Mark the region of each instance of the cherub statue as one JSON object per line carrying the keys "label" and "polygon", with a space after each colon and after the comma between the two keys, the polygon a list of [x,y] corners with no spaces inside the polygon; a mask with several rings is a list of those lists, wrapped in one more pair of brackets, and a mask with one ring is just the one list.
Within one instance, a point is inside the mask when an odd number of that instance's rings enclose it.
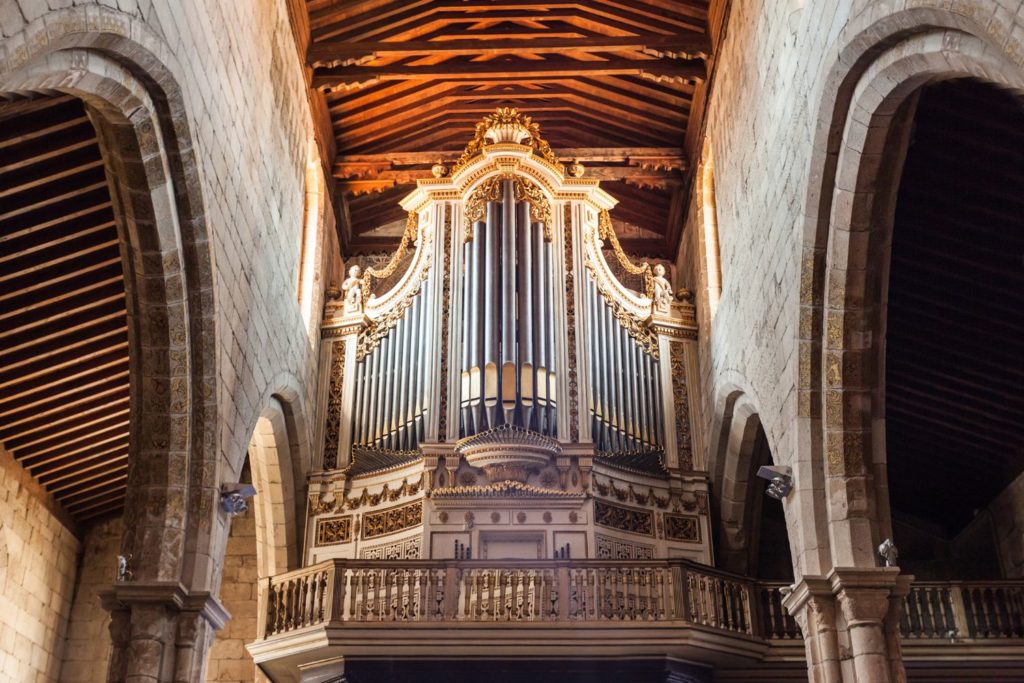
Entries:
{"label": "cherub statue", "polygon": [[363,308],[361,278],[361,269],[358,265],[354,265],[349,270],[349,275],[342,283],[341,288],[344,298],[344,312],[361,312]]}
{"label": "cherub statue", "polygon": [[671,284],[665,276],[666,272],[665,267],[661,264],[656,264],[653,269],[653,299],[655,310],[665,313],[670,311],[673,296]]}

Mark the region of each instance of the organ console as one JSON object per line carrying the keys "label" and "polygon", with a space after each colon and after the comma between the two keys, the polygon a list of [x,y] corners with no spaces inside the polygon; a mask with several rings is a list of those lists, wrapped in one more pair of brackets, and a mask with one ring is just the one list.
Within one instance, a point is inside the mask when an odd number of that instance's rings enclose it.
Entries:
{"label": "organ console", "polygon": [[[632,261],[619,246],[610,216],[616,201],[576,163],[566,172],[532,120],[512,109],[499,109],[481,121],[461,158],[450,168],[438,168],[401,202],[409,217],[400,247],[384,267],[351,270],[344,300],[329,302],[323,325],[324,413],[319,434],[321,473],[312,477],[310,491],[311,530],[326,520],[353,516],[365,521],[347,539],[323,544],[324,534],[311,531],[312,557],[377,555],[376,536],[398,538],[403,549],[417,538],[415,556],[451,557],[467,546],[488,553],[531,553],[540,541],[540,556],[590,557],[609,552],[675,554],[708,559],[706,488],[689,427],[696,327],[692,305],[668,297],[664,269]],[[419,513],[392,513],[380,534],[366,530],[373,511],[420,500]],[[686,515],[688,509],[694,520],[665,529],[664,515]],[[641,283],[638,291],[624,285],[616,271]],[[415,551],[393,551],[406,558]]]}

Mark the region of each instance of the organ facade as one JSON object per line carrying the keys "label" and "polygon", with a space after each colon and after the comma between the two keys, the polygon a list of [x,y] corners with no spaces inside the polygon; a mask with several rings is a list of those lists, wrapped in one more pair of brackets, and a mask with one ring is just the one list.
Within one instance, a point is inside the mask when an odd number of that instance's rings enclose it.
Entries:
{"label": "organ facade", "polygon": [[322,329],[321,469],[311,478],[305,550],[308,565],[332,559],[530,560],[683,558],[711,564],[707,481],[695,460],[690,431],[696,328],[693,305],[674,295],[661,267],[631,261],[619,245],[609,216],[616,202],[580,164],[561,165],[531,119],[513,109],[500,109],[482,120],[460,159],[451,168],[440,164],[400,203],[409,216],[399,249],[383,267],[354,269],[328,305]]}

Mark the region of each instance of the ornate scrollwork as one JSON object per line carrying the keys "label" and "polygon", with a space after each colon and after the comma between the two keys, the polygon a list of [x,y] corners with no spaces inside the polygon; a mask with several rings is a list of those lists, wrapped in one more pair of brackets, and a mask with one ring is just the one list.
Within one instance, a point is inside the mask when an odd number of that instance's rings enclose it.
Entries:
{"label": "ornate scrollwork", "polygon": [[502,142],[508,139],[515,141],[526,139],[525,144],[533,149],[533,153],[554,165],[558,165],[557,159],[549,144],[541,137],[539,124],[533,121],[531,117],[520,114],[516,108],[500,107],[492,114],[486,115],[476,126],[473,139],[468,143],[463,153],[453,167],[453,173],[457,172],[479,154],[487,143],[488,138]]}
{"label": "ornate scrollwork", "polygon": [[318,520],[315,545],[319,547],[351,542],[353,537],[353,517],[349,515],[325,518]]}
{"label": "ornate scrollwork", "polygon": [[467,225],[465,242],[473,241],[473,226],[475,222],[484,220],[485,209],[487,202],[496,202],[501,200],[502,182],[509,179],[513,182],[513,190],[516,201],[526,201],[530,203],[531,220],[542,223],[545,241],[552,242],[551,221],[551,210],[550,203],[540,188],[535,183],[517,174],[501,174],[488,179],[476,188],[470,195],[466,202]]}
{"label": "ornate scrollwork", "polygon": [[653,512],[621,507],[595,500],[594,506],[595,524],[631,533],[654,537],[654,525]]}
{"label": "ornate scrollwork", "polygon": [[364,514],[363,519],[362,536],[365,540],[394,533],[422,524],[422,514],[423,508],[422,503],[417,501],[402,506],[391,508],[377,512]]}
{"label": "ornate scrollwork", "polygon": [[322,460],[324,469],[330,470],[337,467],[342,409],[342,400],[344,377],[344,369],[346,345],[344,340],[335,340],[332,345],[332,353],[327,402],[327,412]]}
{"label": "ornate scrollwork", "polygon": [[368,267],[363,274],[362,281],[362,302],[367,301],[370,297],[373,279],[381,280],[390,277],[395,271],[408,250],[417,241],[418,227],[418,214],[414,212],[408,212],[406,227],[399,245],[389,261],[382,269]]}
{"label": "ornate scrollwork", "polygon": [[692,469],[692,452],[689,416],[689,406],[686,383],[685,358],[684,344],[674,341],[670,346],[670,368],[672,380],[672,391],[675,419],[676,444],[680,467],[685,470]]}
{"label": "ornate scrollwork", "polygon": [[618,240],[608,210],[602,210],[599,215],[598,224],[598,238],[609,243],[616,258],[621,267],[628,273],[641,276],[644,284],[644,295],[648,298],[654,298],[654,278],[651,266],[646,262],[639,265],[633,263],[622,248]]}
{"label": "ornate scrollwork", "polygon": [[695,516],[664,513],[664,526],[665,538],[668,540],[691,542],[695,542],[699,543],[701,539],[699,518]]}
{"label": "ornate scrollwork", "polygon": [[443,239],[443,273],[442,302],[440,375],[442,379],[440,385],[439,429],[438,433],[440,441],[445,441],[447,437],[448,399],[448,370],[449,328],[451,300],[451,269],[452,211],[451,207],[447,207],[445,213]]}
{"label": "ornate scrollwork", "polygon": [[570,415],[570,439],[572,443],[579,443],[579,438],[578,376],[577,372],[576,341],[575,290],[573,264],[572,215],[571,206],[565,205],[564,237],[565,279],[568,357],[568,367]]}

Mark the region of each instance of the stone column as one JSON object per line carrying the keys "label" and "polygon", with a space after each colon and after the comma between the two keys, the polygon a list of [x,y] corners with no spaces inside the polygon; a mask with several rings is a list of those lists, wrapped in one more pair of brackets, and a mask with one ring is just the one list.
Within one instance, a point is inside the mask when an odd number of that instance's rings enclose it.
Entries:
{"label": "stone column", "polygon": [[898,567],[886,568],[835,568],[829,575],[829,580],[840,606],[849,645],[849,653],[855,680],[883,683],[904,683],[905,675],[899,651],[899,621],[902,608],[902,599],[910,577],[900,582]]}
{"label": "stone column", "polygon": [[783,605],[796,620],[799,625],[804,638],[809,680],[815,683],[841,683],[843,679],[841,671],[837,629],[835,600],[828,581],[821,577],[804,577],[783,600]]}
{"label": "stone column", "polygon": [[898,568],[835,568],[825,577],[804,577],[782,603],[798,622],[804,635],[810,681],[817,683],[855,683],[865,681],[876,683],[905,683],[905,674],[900,651],[899,628],[903,599],[909,589],[912,576],[900,577]]}
{"label": "stone column", "polygon": [[102,604],[112,615],[110,627],[113,648],[107,677],[108,683],[203,683],[206,655],[214,632],[223,626],[229,616],[217,600],[208,593],[188,593],[181,584],[171,582],[120,583],[101,593]]}

